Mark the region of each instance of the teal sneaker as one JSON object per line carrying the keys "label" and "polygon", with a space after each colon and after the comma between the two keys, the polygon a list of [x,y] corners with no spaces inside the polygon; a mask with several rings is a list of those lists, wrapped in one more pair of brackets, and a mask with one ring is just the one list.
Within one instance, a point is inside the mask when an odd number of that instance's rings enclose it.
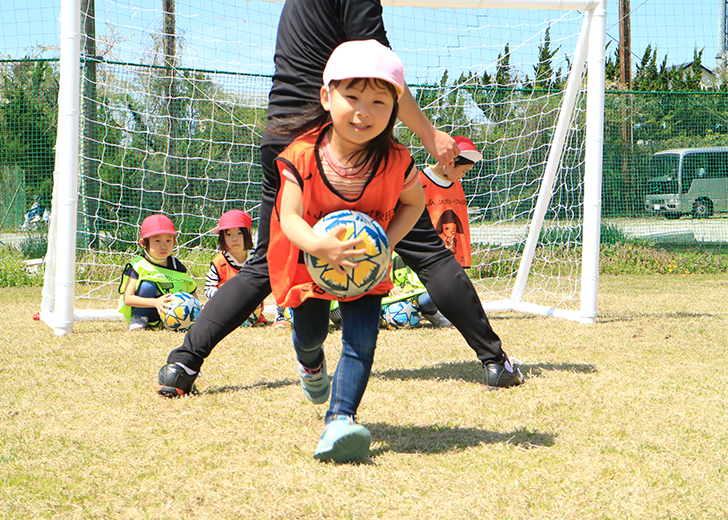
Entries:
{"label": "teal sneaker", "polygon": [[318,443],[314,459],[324,462],[329,461],[340,463],[350,462],[362,459],[368,454],[371,440],[371,435],[367,428],[354,422],[353,417],[340,415],[335,417],[326,427]]}
{"label": "teal sneaker", "polygon": [[328,401],[330,394],[330,382],[326,367],[326,361],[325,358],[322,364],[318,369],[309,369],[299,364],[298,370],[301,380],[302,389],[304,394],[308,400],[315,404],[323,404]]}

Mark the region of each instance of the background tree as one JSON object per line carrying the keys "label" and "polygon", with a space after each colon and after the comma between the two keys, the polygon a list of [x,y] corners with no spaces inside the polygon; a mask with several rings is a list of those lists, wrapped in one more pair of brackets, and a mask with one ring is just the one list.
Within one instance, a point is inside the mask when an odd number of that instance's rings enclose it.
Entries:
{"label": "background tree", "polygon": [[544,36],[544,39],[539,46],[539,50],[537,62],[533,67],[534,73],[534,78],[531,82],[527,75],[524,85],[524,89],[541,89],[562,88],[565,81],[563,77],[560,69],[554,70],[552,65],[553,59],[561,48],[560,46],[555,49],[551,50],[550,28],[546,28]]}
{"label": "background tree", "polygon": [[41,203],[49,207],[51,203],[57,127],[58,71],[55,63],[47,61],[33,61],[29,60],[11,63],[0,81],[0,132],[0,165],[8,168],[19,167],[24,174],[24,183],[28,202],[39,195]]}

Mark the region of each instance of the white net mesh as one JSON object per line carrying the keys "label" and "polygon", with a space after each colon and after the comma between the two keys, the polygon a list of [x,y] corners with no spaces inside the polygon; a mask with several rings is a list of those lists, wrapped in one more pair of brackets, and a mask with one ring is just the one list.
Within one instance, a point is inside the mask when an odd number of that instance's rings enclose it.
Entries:
{"label": "white net mesh", "polygon": [[[138,228],[145,216],[163,211],[181,231],[179,255],[195,276],[203,277],[215,248],[215,238],[208,233],[224,210],[240,208],[258,217],[261,172],[258,153],[273,65],[276,28],[283,3],[222,0],[193,3],[173,2],[174,16],[138,0],[118,2],[103,0],[95,3],[95,15],[83,25],[93,38],[82,45],[82,138],[79,187],[76,308],[115,308],[121,268],[137,250]],[[469,207],[473,255],[471,275],[484,300],[509,299],[526,239],[563,97],[563,91],[584,14],[576,11],[552,11],[384,7],[385,25],[393,48],[406,64],[406,80],[426,114],[440,130],[471,138],[486,157],[462,180]],[[572,309],[578,307],[584,166],[584,94],[580,87],[544,228],[541,234],[523,301]],[[425,166],[429,159],[418,138],[402,125],[397,130],[400,141],[409,146],[419,166]]]}

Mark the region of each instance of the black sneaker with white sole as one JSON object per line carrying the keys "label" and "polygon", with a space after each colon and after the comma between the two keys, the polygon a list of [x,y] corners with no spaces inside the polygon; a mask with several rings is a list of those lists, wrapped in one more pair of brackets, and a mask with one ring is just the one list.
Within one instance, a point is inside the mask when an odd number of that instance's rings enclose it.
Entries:
{"label": "black sneaker with white sole", "polygon": [[178,397],[190,394],[197,394],[198,392],[194,383],[199,373],[192,376],[188,375],[184,368],[176,364],[166,364],[159,370],[158,377],[158,381],[159,385],[157,393],[166,397]]}

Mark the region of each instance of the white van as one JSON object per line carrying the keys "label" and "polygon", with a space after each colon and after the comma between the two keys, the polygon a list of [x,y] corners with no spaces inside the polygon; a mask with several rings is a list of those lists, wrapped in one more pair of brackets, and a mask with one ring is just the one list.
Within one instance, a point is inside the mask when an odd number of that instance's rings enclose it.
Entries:
{"label": "white van", "polygon": [[691,214],[697,218],[706,218],[715,213],[728,211],[728,147],[717,147],[713,148],[693,148],[665,150],[654,154],[651,160],[648,179],[646,185],[645,210],[661,214],[668,218],[676,219],[685,214]]}

